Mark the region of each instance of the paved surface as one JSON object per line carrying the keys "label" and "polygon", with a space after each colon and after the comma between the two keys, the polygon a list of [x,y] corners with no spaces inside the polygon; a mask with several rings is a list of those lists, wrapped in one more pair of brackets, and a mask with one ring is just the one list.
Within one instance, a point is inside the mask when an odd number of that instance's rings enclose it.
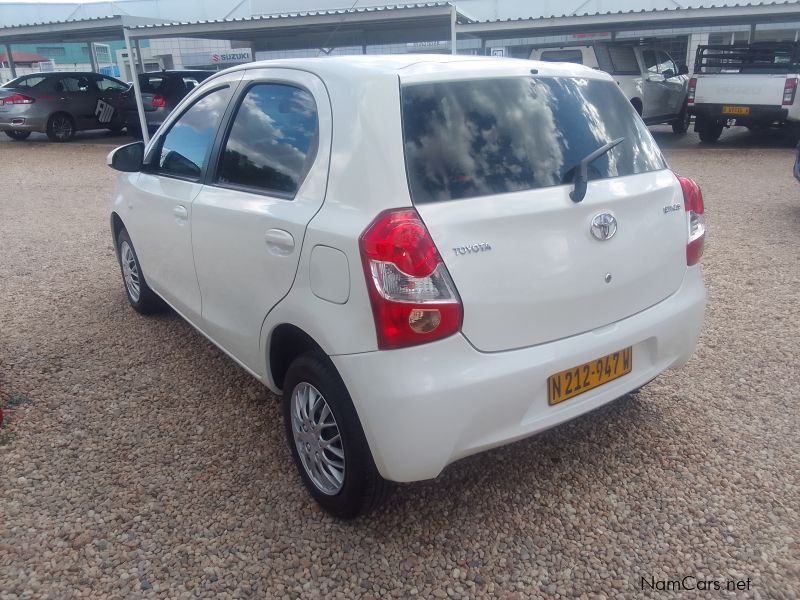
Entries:
{"label": "paved surface", "polygon": [[[108,233],[107,207],[114,175],[102,165],[111,139],[91,139],[92,144],[0,143],[0,397],[8,420],[0,431],[0,598],[395,597],[603,598],[670,597],[670,592],[642,591],[642,577],[656,587],[686,576],[748,585],[739,598],[791,599],[800,597],[800,417],[796,401],[800,382],[800,185],[791,178],[792,153],[786,143],[731,138],[710,149],[657,132],[674,169],[699,180],[705,192],[710,232],[704,266],[710,296],[705,329],[695,358],[682,370],[665,374],[637,394],[540,436],[459,462],[434,481],[401,486],[387,506],[370,518],[343,525],[320,513],[302,488],[285,444],[276,399],[175,315],[140,318],[126,304]],[[724,591],[686,593],[683,597],[735,597]]]}

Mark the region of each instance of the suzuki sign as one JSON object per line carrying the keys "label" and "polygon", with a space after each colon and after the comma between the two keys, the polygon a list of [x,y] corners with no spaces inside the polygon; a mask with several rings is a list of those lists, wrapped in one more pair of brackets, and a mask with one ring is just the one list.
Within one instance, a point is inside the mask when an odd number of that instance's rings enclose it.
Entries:
{"label": "suzuki sign", "polygon": [[212,53],[210,62],[213,64],[226,64],[235,63],[252,62],[252,53],[248,50],[238,50],[222,53]]}

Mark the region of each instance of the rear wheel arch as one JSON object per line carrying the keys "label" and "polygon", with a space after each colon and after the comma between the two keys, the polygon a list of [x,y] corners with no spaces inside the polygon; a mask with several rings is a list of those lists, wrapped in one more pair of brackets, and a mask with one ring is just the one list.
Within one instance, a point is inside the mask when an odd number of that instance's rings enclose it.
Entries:
{"label": "rear wheel arch", "polygon": [[269,338],[267,358],[269,375],[276,388],[283,389],[284,381],[290,365],[298,357],[311,351],[317,351],[326,354],[320,345],[307,333],[298,326],[288,323],[283,323],[276,326],[272,331]]}
{"label": "rear wheel arch", "polygon": [[110,218],[115,250],[116,251],[118,243],[118,237],[121,230],[126,229],[124,223],[120,217],[116,212],[112,212]]}

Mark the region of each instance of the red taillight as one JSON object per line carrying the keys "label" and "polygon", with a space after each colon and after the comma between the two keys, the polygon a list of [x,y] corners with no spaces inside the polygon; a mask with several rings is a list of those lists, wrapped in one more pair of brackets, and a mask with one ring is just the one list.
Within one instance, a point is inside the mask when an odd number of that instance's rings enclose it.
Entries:
{"label": "red taillight", "polygon": [[688,235],[686,253],[688,267],[697,264],[702,256],[706,229],[702,193],[697,183],[688,178],[677,176],[682,188],[684,199],[684,206],[687,218]]}
{"label": "red taillight", "polygon": [[361,236],[359,241],[363,264],[375,322],[379,349],[391,349],[416,345],[444,338],[458,332],[462,319],[462,307],[451,278],[428,232],[416,211],[412,208],[385,211],[376,218]]}
{"label": "red taillight", "polygon": [[687,104],[694,104],[695,100],[695,94],[697,82],[697,78],[691,78],[688,85],[687,100]]}
{"label": "red taillight", "polygon": [[152,99],[151,104],[152,108],[166,108],[166,101],[165,97],[159,94],[155,94]]}
{"label": "red taillight", "polygon": [[6,103],[4,104],[31,104],[35,102],[34,98],[20,94],[16,93],[12,95],[1,99]]}
{"label": "red taillight", "polygon": [[785,80],[782,106],[789,106],[793,104],[795,99],[796,92],[798,85],[798,80],[795,78],[790,78]]}

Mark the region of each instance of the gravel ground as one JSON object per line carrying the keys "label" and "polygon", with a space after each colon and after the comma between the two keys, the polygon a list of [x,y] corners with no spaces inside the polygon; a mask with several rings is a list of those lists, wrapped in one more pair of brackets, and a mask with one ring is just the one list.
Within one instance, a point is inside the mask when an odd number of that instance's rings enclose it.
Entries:
{"label": "gravel ground", "polygon": [[[381,597],[629,598],[672,594],[641,589],[643,579],[751,580],[737,598],[800,598],[800,418],[796,402],[800,381],[800,186],[790,177],[791,153],[787,148],[676,149],[667,153],[673,167],[699,181],[705,191],[710,234],[704,266],[710,296],[705,328],[696,356],[682,371],[666,373],[639,393],[543,435],[454,464],[436,481],[401,486],[387,506],[369,519],[340,524],[319,511],[301,486],[283,439],[276,399],[174,314],[144,319],[127,307],[108,232],[107,208],[114,177],[103,165],[107,145],[1,144],[0,153],[0,393],[8,421],[0,431],[0,598]],[[734,597],[734,592],[686,592],[683,597]]]}

